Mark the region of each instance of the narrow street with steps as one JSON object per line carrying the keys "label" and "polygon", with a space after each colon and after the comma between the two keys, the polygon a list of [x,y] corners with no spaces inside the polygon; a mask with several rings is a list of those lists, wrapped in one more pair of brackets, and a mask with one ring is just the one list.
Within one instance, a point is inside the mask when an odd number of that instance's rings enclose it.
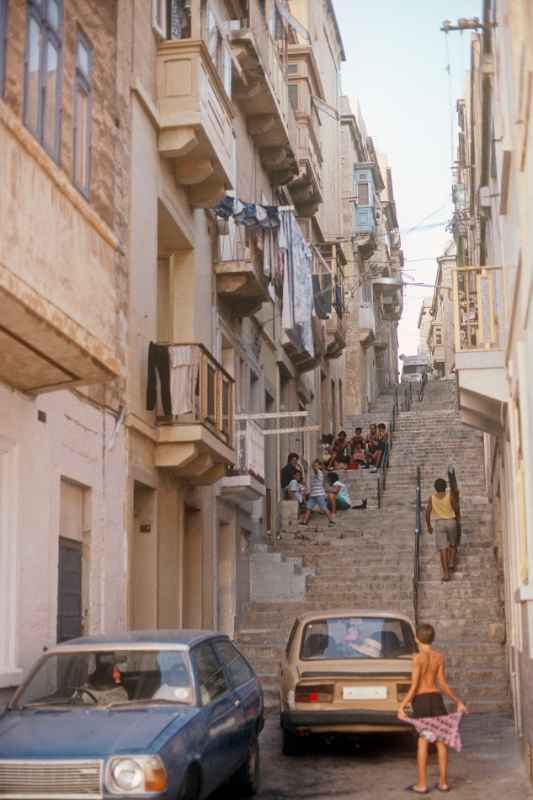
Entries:
{"label": "narrow street with steps", "polygon": [[[468,706],[473,721],[511,712],[504,641],[504,617],[491,529],[492,508],[484,487],[481,433],[462,425],[455,409],[454,382],[442,381],[428,384],[422,402],[415,395],[410,410],[398,413],[384,492],[378,509],[377,486],[379,475],[364,471],[341,471],[341,479],[349,486],[352,498],[367,497],[369,508],[338,513],[335,527],[329,526],[325,517],[314,514],[307,528],[298,524],[295,502],[283,503],[281,537],[273,544],[261,546],[255,556],[254,602],[249,605],[238,634],[238,643],[255,667],[262,679],[268,713],[275,718],[279,706],[278,663],[294,619],[304,611],[354,607],[400,611],[419,621],[430,621],[437,630],[436,646],[446,653],[449,683]],[[417,587],[414,582],[417,466],[421,474],[422,519],[436,477],[446,477],[449,464],[455,468],[461,495],[462,533],[457,568],[450,583],[441,582],[440,565],[433,538],[427,532],[423,521],[420,543],[421,575]],[[349,436],[357,424],[366,430],[370,422],[390,421],[394,399],[392,395],[382,395],[373,413],[349,420]],[[304,794],[294,796],[327,797],[331,795]],[[384,740],[379,748],[393,747]]]}
{"label": "narrow street with steps", "polygon": [[[410,409],[398,413],[385,489],[378,508],[378,475],[363,471],[343,471],[340,478],[349,486],[352,499],[368,498],[368,508],[338,513],[336,527],[330,527],[324,517],[314,514],[307,528],[298,525],[295,503],[283,503],[281,538],[273,544],[260,546],[255,554],[254,596],[238,633],[238,642],[262,678],[269,718],[263,739],[266,782],[259,797],[272,800],[291,798],[367,798],[400,797],[414,774],[414,756],[398,737],[368,737],[355,745],[310,743],[311,751],[294,760],[282,756],[277,714],[279,706],[278,663],[294,619],[304,611],[352,607],[397,610],[436,626],[438,647],[446,653],[449,683],[467,703],[471,715],[464,724],[465,750],[460,756],[451,756],[456,798],[507,798],[517,800],[530,796],[512,732],[511,707],[504,642],[504,617],[491,529],[492,511],[483,482],[482,434],[461,424],[455,408],[455,382],[441,381],[428,384],[421,402],[415,395]],[[420,545],[421,573],[416,592],[414,582],[417,466],[421,473],[422,517],[436,477],[446,477],[449,465],[455,468],[461,495],[462,535],[457,568],[451,583],[442,583],[438,554],[423,521]],[[382,394],[373,412],[346,421],[349,436],[358,424],[366,431],[370,422],[391,422],[394,395]],[[387,769],[376,785],[376,765]]]}

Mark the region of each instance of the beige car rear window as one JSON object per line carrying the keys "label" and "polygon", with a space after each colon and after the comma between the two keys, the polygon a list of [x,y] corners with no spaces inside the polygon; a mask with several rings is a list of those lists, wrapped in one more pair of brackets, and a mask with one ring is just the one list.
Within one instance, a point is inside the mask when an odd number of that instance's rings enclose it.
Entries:
{"label": "beige car rear window", "polygon": [[408,622],[400,619],[379,617],[340,617],[307,622],[303,634],[300,655],[301,660],[384,659],[392,659],[412,655],[417,651],[412,629]]}

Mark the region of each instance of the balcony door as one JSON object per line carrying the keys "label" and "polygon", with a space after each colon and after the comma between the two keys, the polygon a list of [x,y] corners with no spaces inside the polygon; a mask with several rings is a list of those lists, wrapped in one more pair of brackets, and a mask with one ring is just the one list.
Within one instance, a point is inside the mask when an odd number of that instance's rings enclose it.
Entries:
{"label": "balcony door", "polygon": [[81,542],[64,538],[59,538],[58,580],[57,641],[61,642],[78,637],[82,635],[82,549]]}

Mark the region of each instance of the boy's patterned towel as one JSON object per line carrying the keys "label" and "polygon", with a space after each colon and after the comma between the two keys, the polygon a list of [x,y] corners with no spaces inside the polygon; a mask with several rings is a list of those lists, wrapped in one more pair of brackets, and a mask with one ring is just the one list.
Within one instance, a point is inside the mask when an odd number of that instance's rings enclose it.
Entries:
{"label": "boy's patterned towel", "polygon": [[409,718],[405,720],[415,727],[420,736],[425,738],[432,743],[439,740],[460,753],[462,745],[459,729],[463,714],[456,712],[444,716],[413,718]]}

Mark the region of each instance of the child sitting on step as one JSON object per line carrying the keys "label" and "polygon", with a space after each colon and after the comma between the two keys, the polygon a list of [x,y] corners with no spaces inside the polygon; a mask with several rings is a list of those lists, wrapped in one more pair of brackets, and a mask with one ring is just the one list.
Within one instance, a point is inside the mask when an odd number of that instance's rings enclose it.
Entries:
{"label": "child sitting on step", "polygon": [[339,475],[335,472],[328,474],[328,485],[327,489],[328,505],[334,517],[336,510],[347,510],[351,508],[358,509],[364,509],[367,505],[366,498],[359,504],[352,506],[351,500],[346,485],[339,480]]}

